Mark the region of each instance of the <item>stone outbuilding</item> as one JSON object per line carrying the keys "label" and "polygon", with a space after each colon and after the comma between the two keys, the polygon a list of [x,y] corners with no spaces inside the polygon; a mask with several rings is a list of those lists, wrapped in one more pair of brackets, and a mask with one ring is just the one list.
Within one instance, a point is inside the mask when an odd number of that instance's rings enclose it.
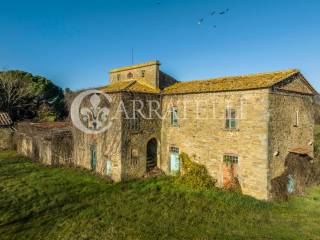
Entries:
{"label": "stone outbuilding", "polygon": [[[186,82],[179,82],[169,75],[161,71],[159,62],[155,61],[116,69],[110,71],[110,85],[99,88],[113,100],[103,105],[109,109],[109,120],[113,125],[107,130],[98,134],[87,134],[75,127],[73,128],[74,160],[76,164],[109,176],[116,182],[140,177],[156,167],[168,174],[174,174],[181,169],[179,154],[184,151],[195,161],[206,166],[210,175],[216,179],[218,186],[222,187],[229,181],[230,175],[237,178],[243,193],[262,199],[271,199],[271,180],[281,175],[285,170],[285,159],[292,149],[303,149],[313,158],[314,120],[313,97],[317,92],[298,70],[292,69],[281,71]],[[137,102],[144,107],[137,110],[135,105]],[[225,166],[232,166],[232,175],[228,170]],[[126,111],[119,111],[119,106],[125,107]]]}
{"label": "stone outbuilding", "polygon": [[39,162],[46,165],[51,165],[55,166],[62,165],[74,165],[73,160],[73,140],[72,133],[70,128],[70,124],[67,122],[39,123],[21,122],[16,124],[16,130],[13,136],[13,147],[18,153],[29,157],[34,161]]}

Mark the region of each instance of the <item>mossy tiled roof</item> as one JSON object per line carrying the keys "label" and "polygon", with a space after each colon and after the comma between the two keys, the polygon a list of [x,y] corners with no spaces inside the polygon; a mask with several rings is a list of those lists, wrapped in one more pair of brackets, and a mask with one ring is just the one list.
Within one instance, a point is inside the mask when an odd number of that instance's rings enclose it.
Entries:
{"label": "mossy tiled roof", "polygon": [[246,75],[226,77],[216,78],[205,80],[197,80],[186,82],[179,82],[172,85],[160,91],[160,89],[156,89],[141,82],[140,79],[135,79],[123,81],[100,88],[100,90],[107,92],[130,92],[151,93],[174,94],[200,93],[207,92],[235,91],[248,90],[269,88],[282,81],[292,76],[301,73],[295,69],[289,69],[289,70],[273,72]]}
{"label": "mossy tiled roof", "polygon": [[128,92],[147,93],[160,93],[160,90],[155,88],[153,88],[142,83],[137,80],[127,80],[129,81],[124,81],[116,83],[99,88],[99,90],[109,93],[114,92]]}
{"label": "mossy tiled roof", "polygon": [[299,71],[295,69],[290,69],[285,71],[272,72],[238,76],[226,77],[204,80],[198,80],[186,82],[179,82],[175,84],[164,89],[163,92],[165,94],[172,94],[193,93],[208,92],[231,91],[235,91],[255,89],[267,88],[271,87],[277,83],[295,74],[299,73]]}

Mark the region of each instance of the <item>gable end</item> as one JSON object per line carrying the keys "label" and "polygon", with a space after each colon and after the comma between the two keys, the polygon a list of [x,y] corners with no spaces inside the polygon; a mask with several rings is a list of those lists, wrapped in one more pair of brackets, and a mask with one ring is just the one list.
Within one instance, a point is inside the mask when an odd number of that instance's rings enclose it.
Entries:
{"label": "gable end", "polygon": [[272,90],[275,91],[291,92],[296,93],[311,95],[314,95],[318,93],[316,91],[311,85],[304,77],[301,73],[297,73],[287,78],[272,86]]}

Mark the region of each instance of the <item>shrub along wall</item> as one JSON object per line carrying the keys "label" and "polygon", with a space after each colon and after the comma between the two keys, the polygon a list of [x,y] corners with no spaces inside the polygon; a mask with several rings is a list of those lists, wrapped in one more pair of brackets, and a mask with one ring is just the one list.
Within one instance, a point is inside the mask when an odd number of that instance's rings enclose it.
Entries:
{"label": "shrub along wall", "polygon": [[12,144],[13,130],[10,128],[0,128],[0,150],[7,150],[12,149]]}
{"label": "shrub along wall", "polygon": [[185,153],[181,153],[180,155],[180,159],[182,164],[182,171],[180,176],[178,176],[177,180],[182,183],[187,185],[195,189],[196,188],[200,188],[209,189],[215,187],[216,181],[216,180],[209,175],[207,170],[205,166],[192,161],[189,156]]}
{"label": "shrub along wall", "polygon": [[316,185],[320,184],[320,171],[319,167],[313,159],[307,155],[303,155],[294,153],[289,153],[285,161],[285,165],[286,169],[283,174],[278,177],[271,180],[271,184],[272,188],[271,191],[273,199],[282,199],[286,200],[290,194],[304,194],[305,188],[309,186]]}
{"label": "shrub along wall", "polygon": [[315,122],[316,124],[320,124],[320,105],[319,104],[315,104]]}

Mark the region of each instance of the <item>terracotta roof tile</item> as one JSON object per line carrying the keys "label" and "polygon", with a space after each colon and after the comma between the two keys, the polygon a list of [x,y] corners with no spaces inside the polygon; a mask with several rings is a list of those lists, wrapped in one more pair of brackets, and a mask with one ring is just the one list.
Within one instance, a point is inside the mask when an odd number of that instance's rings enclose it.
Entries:
{"label": "terracotta roof tile", "polygon": [[99,90],[109,93],[116,92],[129,92],[148,93],[160,93],[160,90],[155,88],[153,88],[140,82],[137,80],[130,80],[126,81],[120,82],[113,84],[109,85],[99,88]]}
{"label": "terracotta roof tile", "polygon": [[297,148],[290,149],[289,152],[298,154],[303,155],[307,155],[311,153],[311,151],[305,148],[301,147],[297,147]]}
{"label": "terracotta roof tile", "polygon": [[7,127],[12,125],[13,123],[13,122],[10,117],[9,114],[4,112],[0,112],[0,127]]}
{"label": "terracotta roof tile", "polygon": [[262,73],[247,75],[238,76],[226,77],[204,80],[198,80],[187,82],[180,82],[166,88],[163,91],[164,94],[195,93],[202,92],[234,91],[239,90],[246,90],[255,89],[268,88],[281,81],[295,74],[299,73],[299,71],[294,69],[290,69],[285,71],[272,72],[268,73]]}

